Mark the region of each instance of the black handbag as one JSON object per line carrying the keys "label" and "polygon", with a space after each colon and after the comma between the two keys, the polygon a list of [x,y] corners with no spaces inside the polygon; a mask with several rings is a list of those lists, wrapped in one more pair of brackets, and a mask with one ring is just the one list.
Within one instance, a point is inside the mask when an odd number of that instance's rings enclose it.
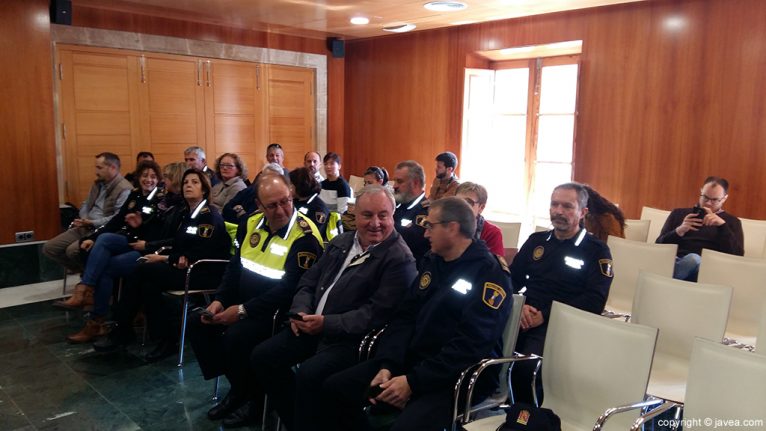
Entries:
{"label": "black handbag", "polygon": [[522,403],[516,403],[507,409],[506,420],[496,431],[561,431],[561,422],[559,417],[551,410],[546,408],[536,407],[534,405]]}

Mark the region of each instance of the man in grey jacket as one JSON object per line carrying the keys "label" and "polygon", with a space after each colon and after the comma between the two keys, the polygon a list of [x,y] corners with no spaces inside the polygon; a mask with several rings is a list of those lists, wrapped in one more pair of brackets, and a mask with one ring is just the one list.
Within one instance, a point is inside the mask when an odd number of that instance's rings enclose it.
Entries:
{"label": "man in grey jacket", "polygon": [[[364,188],[358,196],[355,211],[358,231],[344,233],[330,242],[321,258],[301,279],[290,309],[289,327],[256,347],[251,354],[251,363],[258,381],[269,395],[288,430],[313,430],[320,416],[317,399],[324,381],[327,377],[356,363],[358,343],[366,333],[388,323],[406,288],[417,275],[415,261],[407,245],[394,229],[393,215],[395,207],[393,195],[386,189],[376,184]],[[299,363],[300,367],[294,372],[292,366]]]}
{"label": "man in grey jacket", "polygon": [[69,270],[75,272],[82,271],[83,263],[80,257],[80,239],[105,224],[117,213],[129,196],[132,186],[120,173],[120,159],[116,154],[105,152],[96,155],[96,162],[95,166],[96,180],[89,193],[88,197],[79,209],[79,217],[74,220],[71,227],[66,231],[46,242],[43,247],[43,253],[49,258],[64,266]]}

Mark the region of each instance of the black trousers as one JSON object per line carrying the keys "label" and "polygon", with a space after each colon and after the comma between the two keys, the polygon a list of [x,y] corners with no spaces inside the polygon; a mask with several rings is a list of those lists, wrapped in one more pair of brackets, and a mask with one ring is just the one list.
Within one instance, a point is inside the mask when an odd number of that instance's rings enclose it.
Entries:
{"label": "black trousers", "polygon": [[[321,389],[326,377],[356,364],[358,343],[353,340],[346,340],[331,342],[321,337],[304,334],[296,336],[287,328],[256,346],[251,355],[250,360],[257,379],[265,390],[283,422],[289,431],[298,430],[315,430],[321,427],[320,421],[322,416]],[[300,364],[296,372],[292,369],[295,364]]]}
{"label": "black trousers", "polygon": [[[529,360],[516,362],[513,366],[511,375],[512,383],[512,389],[514,396],[514,401],[532,404],[534,400],[531,387],[533,373],[538,361]],[[545,337],[547,329],[547,324],[524,331],[520,332],[517,341],[515,351],[522,354],[533,354],[542,355],[545,341]],[[543,400],[542,377],[542,373],[538,371],[538,374],[535,387],[538,395],[538,400],[541,405]]]}
{"label": "black trousers", "polygon": [[[359,364],[344,371],[335,374],[325,381],[322,397],[325,416],[325,429],[340,431],[362,431],[371,429],[367,416],[362,408],[369,404],[365,395],[371,381],[381,368],[381,361],[374,359]],[[440,431],[451,426],[454,397],[452,388],[415,395],[407,402],[390,431]],[[485,398],[481,395],[478,399]]]}
{"label": "black trousers", "polygon": [[230,383],[232,393],[241,396],[258,401],[263,398],[263,391],[251,371],[249,358],[253,348],[271,336],[272,326],[272,319],[247,319],[239,321],[230,326],[203,324],[198,313],[192,313],[189,317],[188,337],[202,372],[205,379],[210,379],[224,374]]}

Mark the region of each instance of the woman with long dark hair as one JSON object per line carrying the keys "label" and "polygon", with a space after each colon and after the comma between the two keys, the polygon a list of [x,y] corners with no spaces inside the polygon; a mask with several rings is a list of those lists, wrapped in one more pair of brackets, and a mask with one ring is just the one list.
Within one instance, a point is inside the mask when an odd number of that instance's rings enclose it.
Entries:
{"label": "woman with long dark hair", "polygon": [[588,193],[588,212],[585,217],[585,227],[587,231],[602,241],[606,241],[609,235],[624,238],[625,218],[621,210],[614,204],[602,196],[591,187],[587,185],[584,186]]}

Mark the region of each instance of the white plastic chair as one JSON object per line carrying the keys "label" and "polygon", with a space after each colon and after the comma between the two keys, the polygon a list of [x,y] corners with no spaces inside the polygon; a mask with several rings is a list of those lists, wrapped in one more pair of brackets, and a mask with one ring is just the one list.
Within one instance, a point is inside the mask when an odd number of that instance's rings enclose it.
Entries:
{"label": "white plastic chair", "polygon": [[[684,424],[684,429],[690,428],[694,430],[751,429],[763,430],[766,423],[766,367],[766,360],[761,356],[697,337],[693,344],[683,415]],[[676,407],[676,403],[667,403],[634,422],[632,430],[639,430],[646,421],[670,408]],[[741,422],[739,427],[725,421],[737,421]],[[752,421],[745,425],[742,421]]]}
{"label": "white plastic chair", "polygon": [[514,248],[518,247],[519,235],[521,227],[521,223],[517,222],[505,222],[491,221],[491,223],[497,225],[501,229],[503,238],[503,248]]}
{"label": "white plastic chair", "polygon": [[721,342],[725,332],[733,288],[726,286],[687,282],[642,271],[639,276],[631,316],[631,322],[658,328],[659,332],[647,393],[663,399],[683,403],[691,352],[695,336]]}
{"label": "white plastic chair", "polygon": [[364,178],[362,177],[357,176],[353,175],[350,175],[349,178],[348,183],[353,192],[354,197],[364,186]]}
{"label": "white plastic chair", "polygon": [[766,245],[766,220],[759,220],[740,218],[744,237],[744,257],[762,258],[766,258],[764,254],[764,248]]}
{"label": "white plastic chair", "polygon": [[670,211],[643,206],[640,219],[643,220],[650,220],[651,222],[646,241],[650,243],[654,243],[661,231],[670,213]]}
{"label": "white plastic chair", "polygon": [[737,256],[706,249],[702,253],[702,258],[697,282],[726,285],[733,287],[734,291],[726,334],[727,338],[735,340],[740,343],[754,345],[764,305],[766,305],[766,260]]}
{"label": "white plastic chair", "polygon": [[636,241],[647,242],[649,230],[651,224],[651,220],[647,220],[625,219],[625,239]]}
{"label": "white plastic chair", "polygon": [[536,225],[535,228],[535,233],[540,232],[551,230],[551,227],[549,226]]}
{"label": "white plastic chair", "polygon": [[[463,423],[469,420],[470,414],[499,406],[506,402],[509,397],[509,390],[508,371],[510,364],[505,362],[500,368],[499,386],[495,393],[480,403],[474,406],[466,405],[464,411],[467,411],[460,418]],[[518,294],[514,294],[512,309],[503,334],[503,357],[509,357],[513,356],[516,343],[520,327],[521,312],[525,301],[525,296]],[[464,371],[460,376],[455,386],[455,393],[453,409],[453,431],[457,430],[456,429],[460,409],[459,398],[466,377],[478,367],[482,367],[484,360]],[[474,385],[477,381],[472,379],[468,383],[468,392],[472,394]]]}
{"label": "white plastic chair", "polygon": [[672,244],[655,244],[628,240],[610,235],[607,240],[612,256],[614,278],[611,285],[606,307],[606,315],[615,315],[621,317],[627,317],[631,310],[639,271],[643,270],[665,276],[672,277],[678,245]]}
{"label": "white plastic chair", "polygon": [[[545,399],[543,407],[552,409],[561,419],[561,429],[566,430],[591,430],[610,407],[640,401],[630,407],[639,408],[647,403],[642,402],[647,386],[658,329],[604,318],[554,301],[545,342],[542,369]],[[608,415],[598,426],[610,430],[626,430],[638,416],[637,409],[635,414]],[[505,421],[505,414],[482,419],[463,425],[467,431],[494,431]],[[518,358],[508,358],[508,362],[523,360]]]}
{"label": "white plastic chair", "polygon": [[764,304],[763,310],[761,314],[761,318],[757,337],[754,351],[759,354],[766,355],[766,304]]}

